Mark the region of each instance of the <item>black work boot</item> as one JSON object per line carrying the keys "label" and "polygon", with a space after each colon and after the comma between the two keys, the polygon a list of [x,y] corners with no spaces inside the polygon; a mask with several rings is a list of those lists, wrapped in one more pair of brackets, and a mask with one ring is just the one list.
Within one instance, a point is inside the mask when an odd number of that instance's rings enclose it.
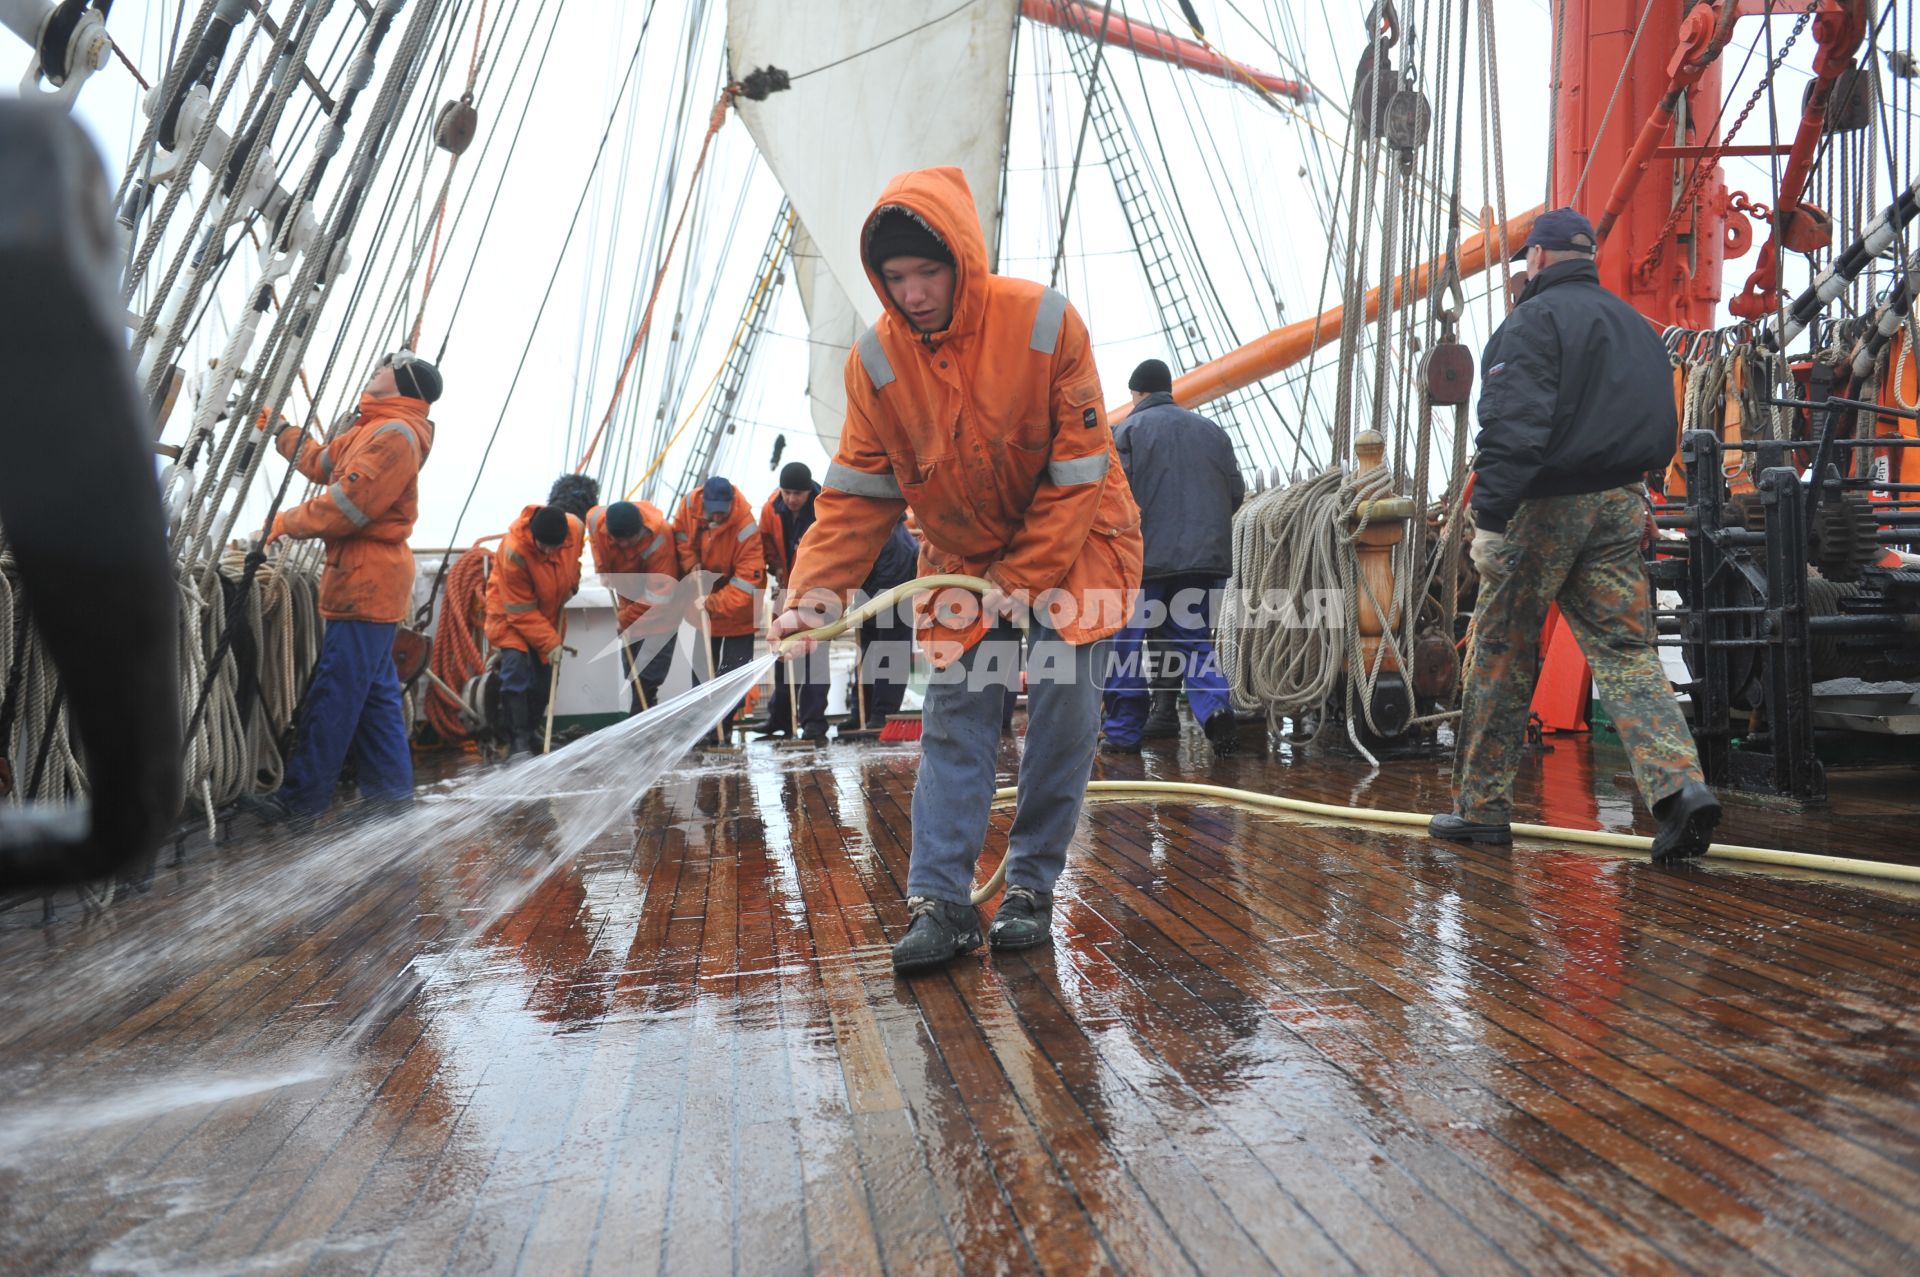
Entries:
{"label": "black work boot", "polygon": [[982,939],[977,911],[971,906],[923,897],[909,897],[907,902],[912,921],[907,934],[892,948],[892,964],[897,973],[908,974],[935,968],[980,946]]}
{"label": "black work boot", "polygon": [[1473,822],[1453,813],[1442,813],[1432,817],[1429,824],[1429,835],[1434,838],[1463,843],[1476,843],[1494,845],[1510,845],[1512,841],[1510,824],[1506,822],[1488,823]]}
{"label": "black work boot", "polygon": [[1654,863],[1667,863],[1702,856],[1709,849],[1714,831],[1722,813],[1721,803],[1704,783],[1694,781],[1688,783],[1679,791],[1656,804],[1655,813],[1663,822],[1653,839],[1651,857]]}
{"label": "black work boot", "polygon": [[995,950],[1013,950],[1029,948],[1049,942],[1051,934],[1051,893],[1037,892],[1021,886],[1009,886],[989,930],[989,943]]}
{"label": "black work boot", "polygon": [[1223,709],[1211,715],[1202,727],[1216,756],[1224,757],[1233,754],[1238,746],[1238,729],[1236,717],[1229,709]]}
{"label": "black work boot", "polygon": [[503,692],[501,699],[506,713],[510,738],[509,758],[530,755],[533,750],[533,739],[531,694],[526,692]]}
{"label": "black work boot", "polygon": [[1160,739],[1180,736],[1180,729],[1178,714],[1178,692],[1173,690],[1154,690],[1151,694],[1150,711],[1143,724],[1142,737],[1148,739]]}

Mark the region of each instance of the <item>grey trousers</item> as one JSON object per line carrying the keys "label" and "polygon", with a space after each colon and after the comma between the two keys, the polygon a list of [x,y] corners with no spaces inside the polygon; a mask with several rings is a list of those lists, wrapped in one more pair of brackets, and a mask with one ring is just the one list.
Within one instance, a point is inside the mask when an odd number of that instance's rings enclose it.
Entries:
{"label": "grey trousers", "polygon": [[[922,757],[912,802],[912,843],[908,895],[967,904],[989,822],[1005,686],[1019,684],[1019,630],[1002,624],[944,671],[936,671],[927,689],[923,712]],[[1029,716],[1018,780],[1018,799],[1007,852],[1009,884],[1049,893],[1062,870],[1084,799],[1096,748],[1101,690],[1094,680],[1093,646],[1068,644],[1035,617],[1027,655]]]}

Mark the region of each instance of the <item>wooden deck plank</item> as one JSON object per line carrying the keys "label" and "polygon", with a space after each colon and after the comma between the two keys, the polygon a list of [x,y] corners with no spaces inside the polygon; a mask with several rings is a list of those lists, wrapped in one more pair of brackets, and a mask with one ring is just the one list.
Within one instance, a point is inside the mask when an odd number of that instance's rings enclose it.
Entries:
{"label": "wooden deck plank", "polygon": [[[1092,804],[1059,888],[1051,948],[967,958],[922,980],[896,979],[886,949],[902,933],[916,749],[865,745],[802,757],[755,750],[680,768],[637,804],[632,823],[555,863],[549,804],[533,803],[468,842],[389,862],[359,890],[318,897],[198,949],[193,968],[129,972],[64,1018],[33,1002],[35,985],[64,990],[125,938],[65,914],[45,933],[0,913],[0,1002],[29,1012],[0,1030],[0,1063],[25,1084],[0,1117],[0,1244],[16,1266],[341,1272],[821,1271],[1909,1273],[1920,1253],[1920,893],[1712,866],[1672,872],[1581,851],[1436,846],[1419,837],[1177,802]],[[1445,763],[1415,759],[1379,771],[1301,753],[1211,760],[1195,738],[1178,753],[1100,759],[1101,774],[1204,780],[1416,811],[1445,805]],[[1614,748],[1564,740],[1525,767],[1515,795],[1526,816],[1647,831]],[[1730,806],[1728,837],[1900,857],[1911,808],[1842,781],[1828,814]],[[170,870],[111,919],[120,932],[155,932],[239,883],[264,881],[272,846],[246,839]],[[132,1083],[155,1085],[124,1120],[89,1109]],[[318,1061],[317,1077],[294,1087],[243,1083]],[[468,934],[500,899],[519,894],[483,935]],[[1003,812],[991,821],[989,862],[1007,837]]]}

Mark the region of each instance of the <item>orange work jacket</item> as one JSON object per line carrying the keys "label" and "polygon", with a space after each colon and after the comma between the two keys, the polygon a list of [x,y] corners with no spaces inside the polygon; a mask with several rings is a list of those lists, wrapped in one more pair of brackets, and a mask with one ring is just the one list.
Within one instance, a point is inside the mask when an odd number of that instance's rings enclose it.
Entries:
{"label": "orange work jacket", "polygon": [[755,634],[759,593],[766,585],[765,555],[758,528],[743,492],[735,485],[734,498],[726,521],[716,529],[707,527],[702,493],[696,490],[682,502],[674,523],[676,551],[682,576],[701,569],[714,574],[707,609],[709,628],[716,637]]}
{"label": "orange work jacket", "polygon": [[276,434],[276,447],[308,479],[327,486],[321,494],[276,516],[274,533],[297,539],[319,538],[327,551],[318,602],[326,619],[392,623],[408,619],[415,566],[407,541],[418,514],[417,475],[432,446],[434,430],[425,401],[411,398],[362,396],[355,421],[322,446],[299,427],[288,425]]}
{"label": "orange work jacket", "polygon": [[[671,582],[680,577],[671,526],[658,508],[647,502],[635,502],[642,521],[642,530],[633,545],[617,545],[606,529],[606,506],[596,506],[587,514],[586,525],[597,573],[610,585],[618,602],[617,625],[623,635],[643,618],[654,605],[665,602],[671,593]],[[631,579],[640,576],[655,578],[644,582]]]}
{"label": "orange work jacket", "polygon": [[487,585],[485,629],[488,642],[496,648],[521,650],[540,658],[561,643],[561,618],[565,603],[578,591],[581,575],[581,557],[584,546],[584,524],[569,513],[567,542],[556,550],[543,550],[534,539],[530,524],[540,505],[528,505],[516,519],[496,552]]}
{"label": "orange work jacket", "polygon": [[[863,247],[882,211],[898,207],[916,216],[945,242],[957,262],[954,313],[947,330],[921,335],[894,305],[870,263],[867,276],[887,311],[857,342],[845,365],[847,411],[838,451],[823,481],[816,521],[802,545],[789,586],[794,597],[823,588],[838,597],[859,586],[905,504],[923,538],[919,573],[965,572],[1047,604],[1047,618],[1068,642],[1087,643],[1122,628],[1140,584],[1142,551],[1138,512],[1114,449],[1086,326],[1062,294],[1037,283],[991,274],[971,193],[959,168],[908,171],[891,180],[862,230]],[[986,632],[976,601],[949,593],[920,607],[921,641],[936,665],[946,665]]]}

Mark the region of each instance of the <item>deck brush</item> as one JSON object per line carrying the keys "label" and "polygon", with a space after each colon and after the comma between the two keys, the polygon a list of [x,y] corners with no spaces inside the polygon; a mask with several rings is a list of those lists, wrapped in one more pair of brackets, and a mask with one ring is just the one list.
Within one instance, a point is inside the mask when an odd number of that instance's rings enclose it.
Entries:
{"label": "deck brush", "polygon": [[917,711],[888,714],[885,726],[879,732],[878,739],[883,742],[910,742],[920,740],[923,732],[922,715]]}

